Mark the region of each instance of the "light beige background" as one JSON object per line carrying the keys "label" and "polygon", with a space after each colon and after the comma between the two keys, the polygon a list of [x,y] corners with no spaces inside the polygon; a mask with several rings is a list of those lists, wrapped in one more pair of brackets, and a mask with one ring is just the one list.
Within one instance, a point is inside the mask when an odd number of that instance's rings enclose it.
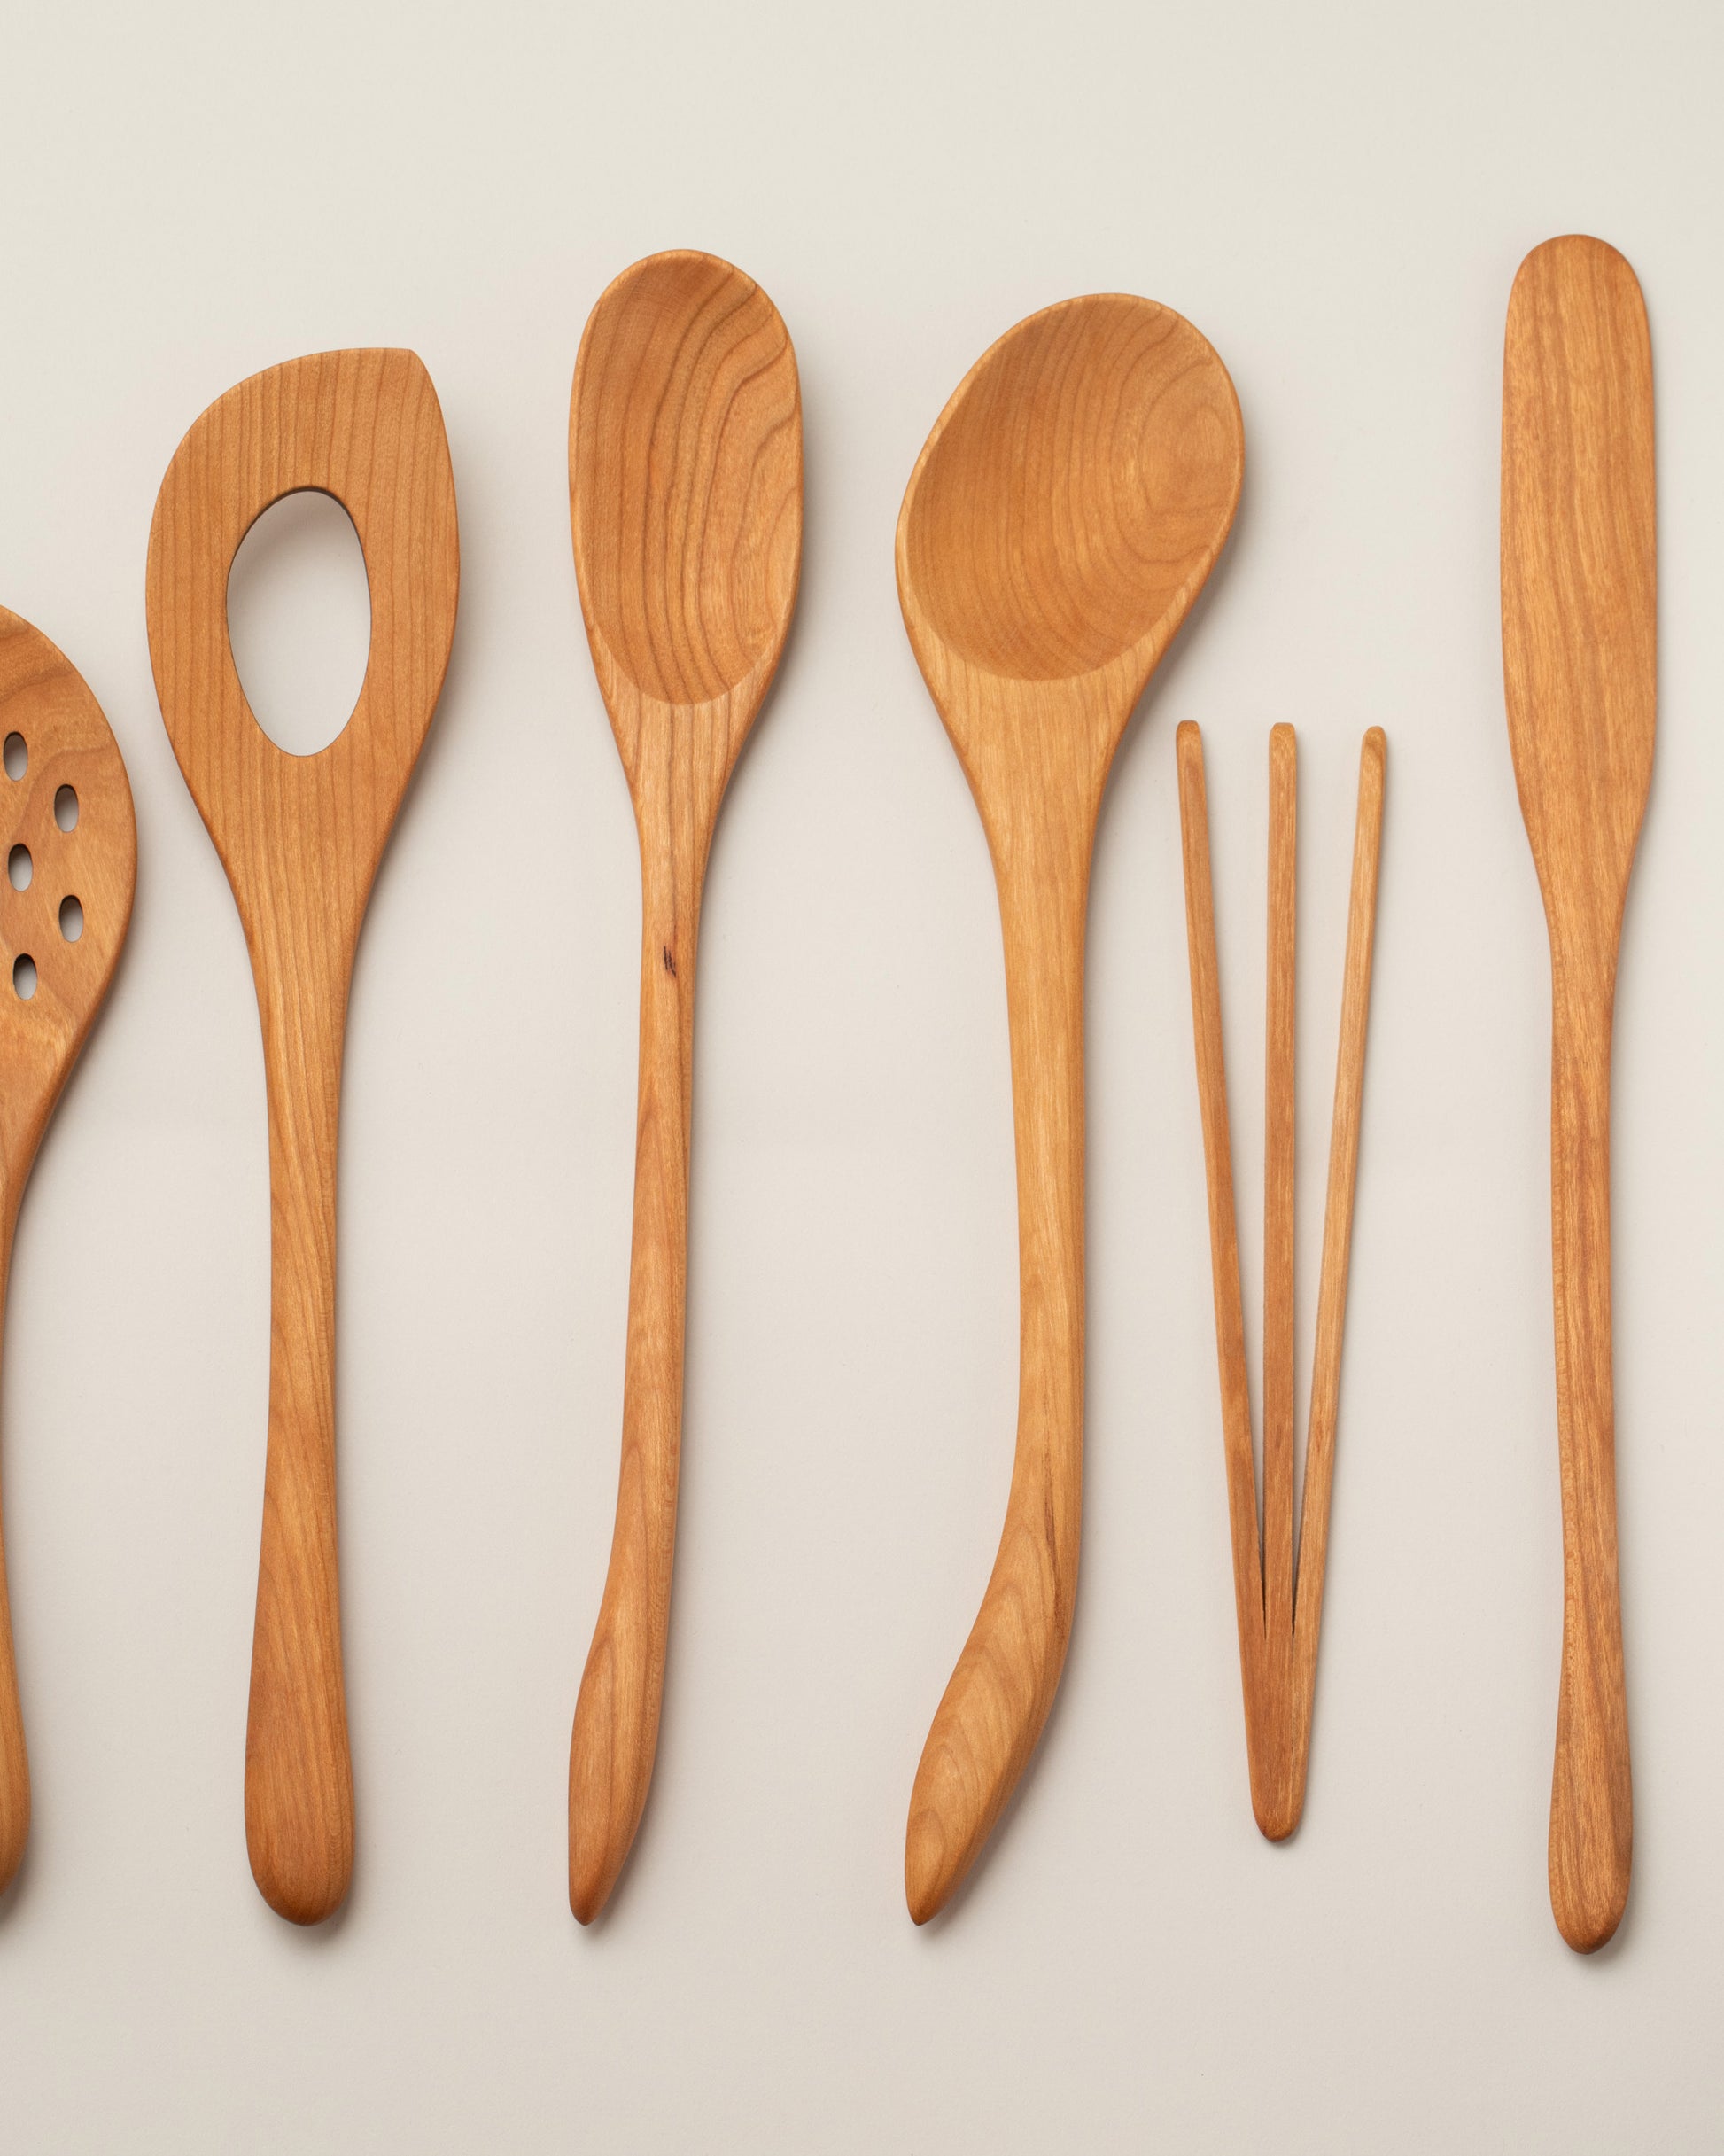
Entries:
{"label": "light beige background", "polygon": [[[82,668],[118,734],[139,815],[133,938],[105,1018],[50,1133],[20,1223],[0,1416],[36,1825],[21,1882],[0,1911],[0,2138],[17,2151],[1712,2150],[1723,2139],[1724,19],[1710,4],[20,5],[0,37],[0,601],[39,624]],[[267,1382],[267,1188],[259,1034],[238,922],[151,689],[142,598],[146,530],[160,476],[183,429],[255,369],[345,344],[402,343],[429,365],[444,402],[461,502],[464,587],[453,670],[360,956],[347,1057],[342,1169],[340,1427],[346,1646],[361,1825],[352,1905],[303,1936],[276,1919],[249,1879],[239,1805]],[[1237,533],[1124,747],[1099,842],[1090,953],[1090,1414],[1081,1601],[1065,1688],[1021,1798],[967,1893],[919,1934],[904,1914],[901,1832],[930,1715],[981,1593],[1004,1504],[1015,1411],[1015,1222],[1002,966],[980,826],[901,633],[891,530],[905,477],[940,407],[1001,331],[1053,299],[1095,288],[1138,291],[1179,308],[1209,335],[1237,382],[1248,476]],[[667,1704],[654,1796],[635,1858],[604,1924],[586,1934],[564,1903],[564,1773],[575,1687],[603,1576],[616,1474],[633,1118],[638,898],[633,829],[578,617],[565,520],[566,401],[582,323],[607,279],[643,252],[698,244],[763,281],[788,323],[803,375],[808,540],[800,617],[718,830],[702,948],[684,1500]],[[1495,545],[1500,346],[1510,283],[1545,236],[1588,229],[1624,248],[1653,324],[1660,431],[1663,682],[1658,759],[1631,905],[1618,1033],[1617,1318],[1625,1593],[1638,1842],[1634,1900],[1618,1942],[1592,1964],[1562,1947],[1548,1914],[1544,1850],[1561,1597],[1547,1229],[1547,989],[1542,915],[1514,796],[1500,691]],[[1246,1801],[1182,915],[1172,736],[1184,717],[1208,741],[1252,1339],[1257,1338],[1266,735],[1301,728],[1301,1369],[1309,1368],[1358,736],[1380,722],[1391,743],[1377,976],[1310,1801],[1292,1845],[1255,1833]],[[273,548],[275,572],[248,583],[247,665],[260,701],[305,712],[352,693],[365,636],[350,545]]]}

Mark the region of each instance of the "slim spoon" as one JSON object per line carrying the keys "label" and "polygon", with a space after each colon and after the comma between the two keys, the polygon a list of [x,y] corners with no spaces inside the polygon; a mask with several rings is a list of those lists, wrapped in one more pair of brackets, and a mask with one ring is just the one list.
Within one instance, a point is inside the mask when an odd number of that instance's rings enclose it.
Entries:
{"label": "slim spoon", "polygon": [[1552,970],[1552,1195],[1557,1409],[1565,1554],[1565,1621],[1549,1851],[1552,1911],[1566,1942],[1585,1953],[1610,1940],[1627,1904],[1632,1854],[1632,1799],[1617,1559],[1610,1248],[1610,1081],[1614,990],[1626,893],[1650,786],[1656,717],[1656,555],[1653,398],[1649,332],[1638,282],[1621,254],[1597,239],[1571,235],[1543,244],[1522,262],[1510,298],[1505,344],[1502,479],[1502,598],[1506,703],[1516,780],[1546,910]]}
{"label": "slim spoon", "polygon": [[[131,793],[120,753],[96,699],[74,667],[45,636],[15,615],[0,608],[0,736],[5,754],[0,782],[0,849],[6,856],[7,880],[0,885],[0,1307],[4,1308],[13,1235],[23,1193],[46,1125],[105,994],[127,934],[136,883],[136,829]],[[31,1817],[28,1767],[15,1668],[4,1553],[0,1545],[0,1892],[9,1885],[22,1857]]]}
{"label": "slim spoon", "polygon": [[589,645],[634,805],[642,872],[642,947],[637,1147],[619,1488],[610,1563],[572,1727],[569,1790],[569,1887],[573,1914],[589,1923],[607,1901],[639,1828],[654,1766],[663,1690],[680,1464],[695,953],[703,879],[722,794],[780,659],[797,593],[802,522],[801,407],[796,359],[784,323],[765,292],[740,271],[710,254],[676,251],[636,262],[602,293],[584,331],[572,386],[569,456],[574,557]]}
{"label": "slim spoon", "polygon": [[1137,297],[1105,295],[1073,300],[1021,322],[977,362],[943,411],[911,475],[897,531],[897,585],[910,642],[976,798],[995,868],[1005,946],[1015,1129],[1021,1256],[1020,1426],[1005,1529],[982,1607],[928,1734],[912,1792],[905,1846],[905,1899],[918,1924],[944,1906],[973,1864],[1036,1744],[1058,1685],[1072,1621],[1080,1529],[1083,1366],[1083,959],[1089,876],[1099,806],[1115,751],[1138,697],[1213,566],[1230,530],[1242,479],[1244,438],[1228,373],[1207,341],[1176,313]]}
{"label": "slim spoon", "polygon": [[[249,378],[209,407],[181,443],[161,486],[151,529],[147,571],[148,628],[157,691],[174,751],[233,888],[250,953],[262,1028],[269,1140],[272,1236],[268,1439],[245,1763],[245,1832],[254,1880],[271,1907],[301,1925],[326,1919],[346,1895],[353,1855],[353,1804],[342,1664],[337,1558],[334,1392],[337,1146],[343,1044],[354,951],[375,876],[441,689],[456,613],[458,554],[453,479],[439,401],[423,364],[409,351],[361,350],[304,357]],[[353,713],[335,740],[312,756],[284,752],[258,726],[235,670],[227,627],[228,573],[246,531],[276,501],[302,489],[329,493],[350,512],[365,557],[373,615],[367,669]]]}

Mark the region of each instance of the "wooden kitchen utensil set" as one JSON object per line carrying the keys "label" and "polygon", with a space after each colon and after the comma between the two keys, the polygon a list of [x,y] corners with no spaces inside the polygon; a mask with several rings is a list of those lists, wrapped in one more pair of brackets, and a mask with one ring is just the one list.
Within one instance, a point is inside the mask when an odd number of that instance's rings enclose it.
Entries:
{"label": "wooden kitchen utensil set", "polygon": [[[267,1080],[272,1222],[270,1405],[244,1793],[247,1844],[260,1891],[296,1923],[327,1918],[346,1895],[355,1838],[338,1612],[335,1473],[336,1152],[347,993],[369,891],[443,685],[460,578],[453,471],[436,392],[412,353],[368,349],[296,360],[241,383],[199,417],[169,463],[150,533],[145,601],[156,690],[175,752],[233,888],[254,971]],[[1023,321],[983,354],[942,411],[911,475],[897,530],[897,580],[908,638],[978,805],[998,883],[1006,977],[1019,1204],[1021,1355],[1016,1457],[995,1568],[922,1751],[905,1835],[905,1897],[918,1924],[944,1906],[978,1856],[1038,1741],[1060,1677],[1076,1595],[1083,1440],[1084,924],[1094,833],[1111,764],[1134,707],[1225,545],[1243,481],[1243,425],[1225,367],[1188,322],[1149,300],[1112,294],[1070,300]],[[621,1461],[611,1559],[575,1711],[569,1775],[569,1899],[584,1923],[606,1903],[648,1800],[663,1696],[680,1461],[695,963],[702,881],[725,786],[775,673],[796,599],[802,529],[802,407],[791,339],[764,292],[716,257],[676,252],[636,263],[601,297],[579,345],[569,426],[571,530],[581,611],[636,813],[643,881],[640,1086]],[[1504,670],[1514,766],[1549,922],[1553,985],[1552,1186],[1566,1608],[1549,1847],[1552,1905],[1569,1943],[1586,1951],[1613,1933],[1628,1892],[1631,1809],[1615,1544],[1608,1185],[1610,1032],[1619,924],[1649,778],[1654,724],[1655,546],[1650,346],[1633,272],[1602,242],[1569,237],[1535,250],[1515,281],[1505,354],[1502,541]],[[1294,1552],[1293,1218],[1295,747],[1291,727],[1271,732],[1262,1535],[1246,1362],[1201,743],[1189,723],[1177,744],[1190,962],[1250,1786],[1262,1833],[1290,1835],[1304,1803],[1335,1443],[1386,767],[1382,730],[1363,742],[1300,1544]],[[0,1000],[0,1298],[23,1186],[52,1108],[106,990],[130,917],[136,839],[124,764],[90,691],[43,635],[0,611],[1,824],[11,836],[0,946],[14,992]],[[373,625],[363,687],[344,732],[314,756],[284,753],[254,721],[227,639],[228,572],[250,525],[286,494],[329,492],[349,510],[367,563]],[[0,1888],[18,1869],[28,1826],[29,1786],[0,1549]]]}

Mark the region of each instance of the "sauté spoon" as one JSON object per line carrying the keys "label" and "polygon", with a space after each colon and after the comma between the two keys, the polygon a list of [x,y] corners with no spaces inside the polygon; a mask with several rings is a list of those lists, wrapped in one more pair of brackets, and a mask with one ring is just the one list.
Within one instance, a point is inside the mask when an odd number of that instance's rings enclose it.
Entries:
{"label": "saut\u00e9 spoon", "polygon": [[1019,1203],[1021,1366],[1017,1444],[1004,1531],[982,1607],[927,1738],[912,1797],[905,1847],[905,1899],[918,1924],[944,1905],[975,1859],[1042,1732],[1061,1672],[1072,1620],[1080,1531],[1083,1367],[1083,973],[1088,885],[1097,815],[1114,752],[1141,693],[1212,568],[1230,530],[1242,480],[1244,435],[1228,372],[1204,338],[1175,312],[1138,297],[1100,295],[1071,300],[1021,322],[978,360],[942,412],[911,475],[897,530],[897,579],[908,637],[979,807],[995,871],[1005,945]]}

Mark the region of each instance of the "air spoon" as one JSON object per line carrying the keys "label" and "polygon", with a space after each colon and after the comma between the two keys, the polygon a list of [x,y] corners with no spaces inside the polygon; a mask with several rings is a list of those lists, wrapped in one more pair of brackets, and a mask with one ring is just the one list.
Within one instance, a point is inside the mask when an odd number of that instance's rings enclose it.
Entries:
{"label": "air spoon", "polygon": [[1033,1751],[1059,1685],[1072,1621],[1080,1535],[1083,1382],[1083,974],[1088,886],[1097,816],[1113,758],[1135,705],[1217,558],[1231,525],[1243,475],[1243,430],[1231,380],[1208,341],[1177,314],[1139,297],[1101,295],[1072,300],[1027,319],[998,340],[972,369],[941,414],[912,474],[897,525],[897,579],[908,636],[979,807],[995,869],[1005,948],[1018,1184],[1021,1350],[1018,1439],[1004,1531],[982,1604],[927,1738],[912,1797],[905,1849],[905,1899],[918,1924],[944,1906],[972,1865]]}

